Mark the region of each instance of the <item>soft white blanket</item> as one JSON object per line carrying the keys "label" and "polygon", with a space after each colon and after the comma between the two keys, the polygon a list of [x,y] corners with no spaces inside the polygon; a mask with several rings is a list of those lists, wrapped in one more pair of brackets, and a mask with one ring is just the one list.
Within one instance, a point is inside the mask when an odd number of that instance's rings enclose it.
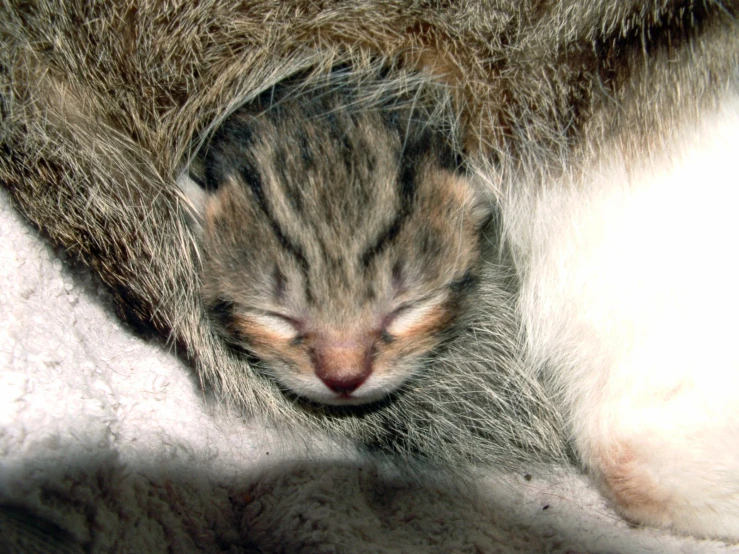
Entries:
{"label": "soft white blanket", "polygon": [[668,536],[652,530],[633,529],[615,516],[587,480],[570,470],[522,468],[518,475],[482,474],[472,486],[455,485],[434,475],[411,482],[319,437],[298,437],[246,420],[203,396],[191,371],[158,344],[147,343],[120,324],[111,311],[104,293],[85,271],[71,269],[12,209],[6,194],[0,194],[0,552],[231,552],[421,553],[432,552],[655,552],[739,552],[737,547]]}

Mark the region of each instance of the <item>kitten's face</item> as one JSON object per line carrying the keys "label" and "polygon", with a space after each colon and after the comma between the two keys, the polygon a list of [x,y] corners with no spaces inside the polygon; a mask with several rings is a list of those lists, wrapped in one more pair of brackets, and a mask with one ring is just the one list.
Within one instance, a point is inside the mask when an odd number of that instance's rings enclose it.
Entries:
{"label": "kitten's face", "polygon": [[228,342],[253,352],[281,385],[302,397],[326,404],[363,404],[381,399],[422,368],[424,358],[449,334],[464,311],[480,265],[480,230],[489,213],[469,182],[453,172],[456,165],[447,147],[426,128],[408,128],[407,112],[384,118],[375,113],[351,113],[336,107],[341,99],[321,98],[318,106],[285,104],[266,113],[238,112],[215,134],[204,157],[200,179],[207,191],[202,203],[203,295],[216,326]]}

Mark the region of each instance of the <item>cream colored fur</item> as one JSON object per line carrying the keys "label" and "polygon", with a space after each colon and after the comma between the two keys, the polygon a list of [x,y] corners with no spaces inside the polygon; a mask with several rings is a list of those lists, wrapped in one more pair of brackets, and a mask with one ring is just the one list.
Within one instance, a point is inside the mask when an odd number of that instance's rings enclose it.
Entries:
{"label": "cream colored fur", "polygon": [[739,143],[739,95],[730,92],[696,121],[681,122],[668,141],[636,158],[626,155],[618,144],[605,144],[589,163],[549,184],[534,197],[511,203],[509,215],[527,259],[520,299],[531,354],[551,382],[567,419],[574,444],[582,460],[629,519],[699,535],[739,539],[739,350],[735,347],[739,329],[739,263],[735,255],[738,232],[739,175],[735,169],[736,147]]}

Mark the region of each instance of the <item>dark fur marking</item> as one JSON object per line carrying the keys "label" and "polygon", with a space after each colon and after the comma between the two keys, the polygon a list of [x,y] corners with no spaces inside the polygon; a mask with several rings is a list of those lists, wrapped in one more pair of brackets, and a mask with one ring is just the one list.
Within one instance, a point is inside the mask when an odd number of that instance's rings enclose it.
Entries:
{"label": "dark fur marking", "polygon": [[316,163],[309,144],[309,140],[304,130],[300,129],[297,133],[297,141],[301,159],[306,170],[311,170],[315,168]]}
{"label": "dark fur marking", "polygon": [[477,276],[472,273],[472,270],[467,270],[461,278],[451,282],[448,287],[455,293],[460,293],[467,289],[476,285],[477,281]]}
{"label": "dark fur marking", "polygon": [[461,153],[457,152],[453,149],[444,140],[438,140],[436,151],[438,152],[437,161],[440,167],[444,168],[453,173],[458,173],[464,166],[464,161]]}
{"label": "dark fur marking", "polygon": [[196,183],[209,192],[215,192],[220,187],[222,180],[222,165],[225,160],[226,166],[234,155],[227,150],[223,151],[222,144],[237,143],[244,149],[250,148],[254,143],[254,132],[250,125],[242,119],[236,119],[228,122],[216,130],[210,142],[205,145],[204,169],[202,173],[202,178],[198,179],[197,171],[193,171],[190,175]]}
{"label": "dark fur marking", "polygon": [[295,185],[290,177],[290,173],[287,169],[285,160],[288,160],[288,153],[282,146],[275,150],[273,158],[273,165],[276,169],[279,175],[279,182],[282,186],[284,195],[295,213],[299,216],[302,216],[304,207],[303,202],[304,195],[301,187]]}
{"label": "dark fur marking", "polygon": [[[348,136],[346,121],[341,121],[338,115],[329,111],[325,116],[329,136],[332,140],[341,156],[347,175],[351,175],[354,165],[354,154],[355,150],[352,139]],[[341,119],[345,119],[345,115]]]}
{"label": "dark fur marking", "polygon": [[204,174],[204,180],[201,185],[206,191],[211,192],[216,192],[220,184],[220,180],[217,176],[216,165],[209,160],[211,162],[206,164]]}
{"label": "dark fur marking", "polygon": [[240,168],[240,173],[244,181],[249,187],[254,197],[269,223],[273,233],[277,238],[282,247],[295,258],[303,274],[306,285],[305,289],[307,299],[312,302],[312,298],[309,274],[310,266],[305,254],[300,246],[292,242],[285,234],[280,225],[276,220],[269,207],[260,176],[255,168],[245,164]]}
{"label": "dark fur marking", "polygon": [[417,167],[430,145],[430,140],[422,140],[428,136],[425,132],[419,139],[411,142],[401,155],[398,179],[400,202],[398,214],[383,233],[377,239],[374,244],[365,250],[361,256],[361,263],[363,268],[368,268],[373,258],[381,254],[398,236],[406,219],[410,216],[415,197],[416,187]]}
{"label": "dark fur marking", "polygon": [[226,135],[229,141],[233,141],[234,136],[237,140],[237,143],[241,145],[244,148],[250,148],[254,143],[254,133],[251,127],[245,122],[241,121],[237,121],[232,127],[226,130]]}
{"label": "dark fur marking", "polygon": [[403,274],[403,269],[400,261],[396,261],[392,268],[392,285],[396,295],[405,290],[405,280]]}
{"label": "dark fur marking", "polygon": [[218,297],[208,308],[208,313],[211,319],[220,327],[228,332],[233,337],[238,339],[241,336],[235,325],[234,308],[235,306],[233,302]]}
{"label": "dark fur marking", "polygon": [[354,153],[355,149],[353,144],[347,133],[344,133],[341,139],[341,152],[345,167],[348,175],[351,177],[354,166],[355,161],[355,157]]}
{"label": "dark fur marking", "polygon": [[273,274],[273,295],[276,300],[283,300],[285,295],[287,285],[286,278],[284,274],[277,265],[274,267]]}
{"label": "dark fur marking", "polygon": [[361,257],[361,263],[363,268],[368,268],[373,258],[379,255],[393,242],[400,232],[403,223],[409,214],[403,209],[395,218],[388,227],[375,242],[375,243],[364,251]]}

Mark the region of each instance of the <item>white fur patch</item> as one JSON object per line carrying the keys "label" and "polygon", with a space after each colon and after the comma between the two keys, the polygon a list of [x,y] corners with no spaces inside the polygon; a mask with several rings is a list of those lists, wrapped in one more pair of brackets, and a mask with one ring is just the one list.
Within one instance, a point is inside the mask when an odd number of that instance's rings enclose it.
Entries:
{"label": "white fur patch", "polygon": [[598,475],[617,475],[619,486],[642,491],[641,497],[613,490],[627,516],[694,534],[739,538],[739,313],[739,263],[737,255],[739,236],[739,177],[736,154],[739,143],[739,98],[731,97],[718,112],[706,115],[700,126],[685,125],[657,152],[640,160],[626,159],[617,146],[605,151],[597,164],[576,180],[548,185],[531,205],[530,198],[514,209],[513,242],[521,246],[526,261],[521,306],[533,358],[547,363],[569,417],[575,443],[585,463]]}
{"label": "white fur patch", "polygon": [[187,170],[184,170],[179,176],[176,181],[178,186],[187,200],[190,206],[197,215],[201,218],[204,216],[206,203],[208,196],[205,190],[196,183],[189,175]]}

